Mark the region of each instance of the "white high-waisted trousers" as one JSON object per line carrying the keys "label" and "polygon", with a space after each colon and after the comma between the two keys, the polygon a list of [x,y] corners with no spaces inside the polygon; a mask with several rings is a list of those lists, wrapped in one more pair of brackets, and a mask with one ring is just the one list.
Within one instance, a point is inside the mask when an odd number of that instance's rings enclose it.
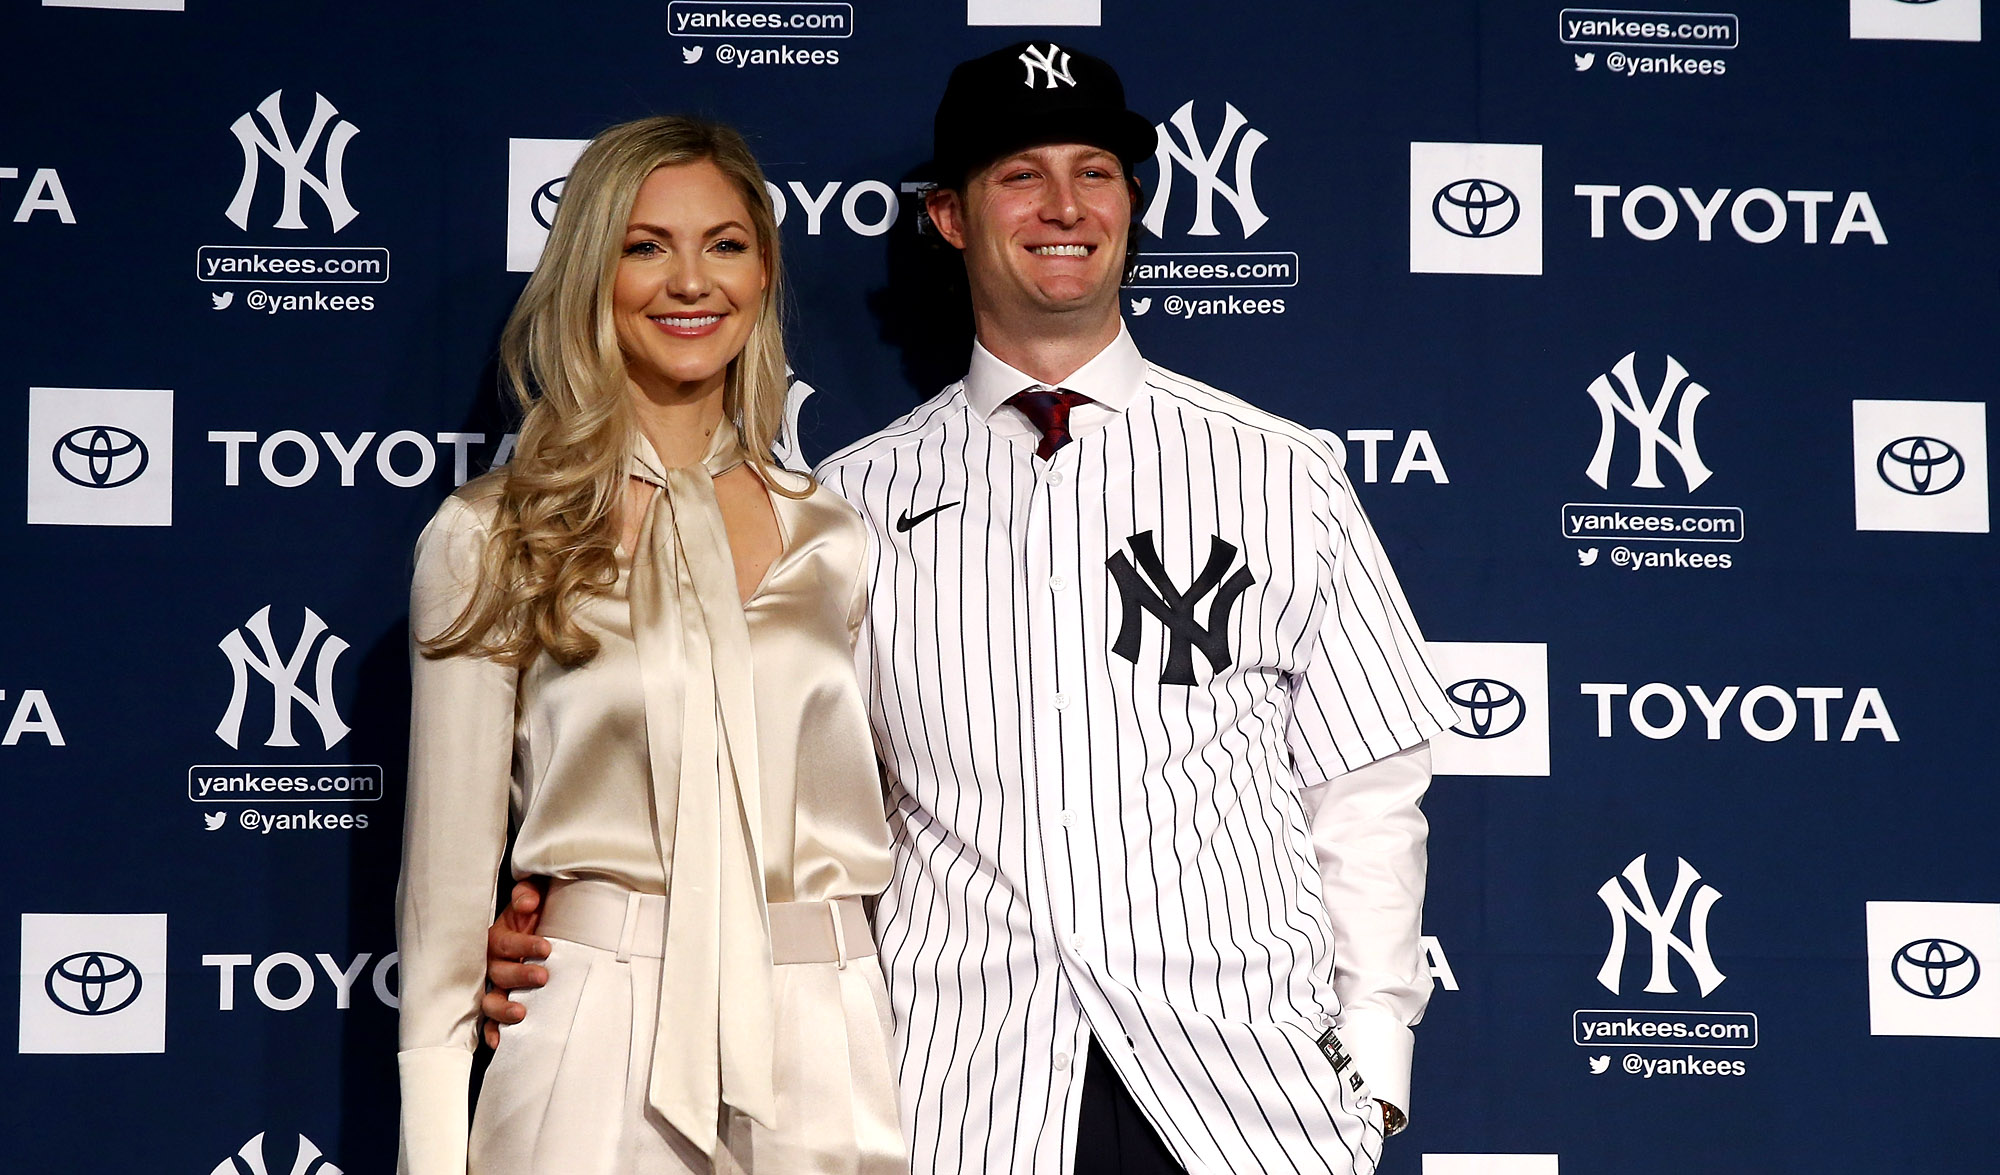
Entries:
{"label": "white high-waisted trousers", "polygon": [[[614,921],[571,939],[545,933],[552,945],[547,987],[513,994],[529,1011],[523,1023],[505,1026],[479,1096],[468,1141],[471,1175],[896,1175],[908,1170],[889,1058],[891,1012],[872,941],[851,944],[870,953],[835,961],[782,963],[775,968],[777,1127],[769,1130],[724,1104],[719,1125],[720,1147],[713,1163],[646,1105],[657,1020],[661,963],[659,956],[617,950],[633,936]],[[625,917],[641,926],[663,926],[663,899],[634,894]],[[553,896],[544,925],[561,930],[589,924],[587,919],[556,924],[560,894]]]}

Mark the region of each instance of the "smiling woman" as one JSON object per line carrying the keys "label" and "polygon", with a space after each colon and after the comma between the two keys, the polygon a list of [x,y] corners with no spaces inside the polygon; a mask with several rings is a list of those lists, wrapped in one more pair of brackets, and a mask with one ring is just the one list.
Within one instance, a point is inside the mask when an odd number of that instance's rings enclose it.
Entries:
{"label": "smiling woman", "polygon": [[[680,1173],[751,1170],[896,1172],[906,1167],[889,1062],[887,1000],[861,900],[887,885],[890,851],[873,749],[851,655],[864,604],[866,537],[859,518],[829,491],[772,464],[785,387],[777,230],[761,172],[734,131],[678,118],[654,118],[610,128],[590,144],[571,173],[545,250],[502,337],[503,371],[525,413],[515,460],[448,498],[419,542],[411,606],[414,659],[411,762],[400,909],[403,1170],[406,1175]],[[471,1113],[467,1094],[497,874],[547,885],[541,929],[551,943],[533,1017],[506,1030]]]}
{"label": "smiling woman", "polygon": [[630,378],[648,398],[665,403],[707,396],[719,390],[730,360],[742,351],[760,312],[763,294],[770,285],[768,266],[742,195],[715,164],[707,160],[656,169],[639,188],[625,232],[613,290],[614,320]]}

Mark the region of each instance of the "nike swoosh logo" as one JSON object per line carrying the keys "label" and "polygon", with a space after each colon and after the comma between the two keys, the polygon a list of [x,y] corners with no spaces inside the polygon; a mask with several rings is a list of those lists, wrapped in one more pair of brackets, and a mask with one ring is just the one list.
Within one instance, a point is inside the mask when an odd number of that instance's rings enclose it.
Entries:
{"label": "nike swoosh logo", "polygon": [[963,504],[960,502],[952,502],[938,505],[913,516],[905,509],[894,523],[895,529],[898,533],[904,533],[942,511]]}

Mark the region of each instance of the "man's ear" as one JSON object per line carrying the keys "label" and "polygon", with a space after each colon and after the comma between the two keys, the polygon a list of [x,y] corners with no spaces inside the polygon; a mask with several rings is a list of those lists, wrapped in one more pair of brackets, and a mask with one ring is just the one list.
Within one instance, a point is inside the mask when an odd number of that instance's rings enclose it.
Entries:
{"label": "man's ear", "polygon": [[962,195],[954,189],[939,187],[929,192],[925,198],[926,213],[939,235],[955,248],[962,250],[965,246],[964,209]]}

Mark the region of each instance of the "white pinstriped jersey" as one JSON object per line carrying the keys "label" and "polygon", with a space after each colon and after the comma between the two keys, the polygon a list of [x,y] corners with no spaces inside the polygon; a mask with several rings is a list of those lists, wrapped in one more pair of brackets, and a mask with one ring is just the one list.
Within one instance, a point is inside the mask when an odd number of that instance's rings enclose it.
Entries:
{"label": "white pinstriped jersey", "polygon": [[1034,383],[978,348],[969,378],[822,465],[819,476],[863,513],[875,537],[869,620],[857,654],[891,794],[898,865],[878,910],[878,937],[897,1023],[904,1118],[916,1171],[1066,1173],[1072,1163],[1085,1048],[1095,1041],[1182,1163],[1194,1172],[1372,1172],[1381,1148],[1380,1114],[1346,1060],[1317,1043],[1341,1015],[1329,918],[1296,791],[1420,742],[1453,720],[1400,591],[1327,442],[1302,428],[1142,360],[1125,333],[1063,385],[1095,399],[1072,418],[1076,440],[1045,461],[1034,456],[1036,430],[1001,400]]}

